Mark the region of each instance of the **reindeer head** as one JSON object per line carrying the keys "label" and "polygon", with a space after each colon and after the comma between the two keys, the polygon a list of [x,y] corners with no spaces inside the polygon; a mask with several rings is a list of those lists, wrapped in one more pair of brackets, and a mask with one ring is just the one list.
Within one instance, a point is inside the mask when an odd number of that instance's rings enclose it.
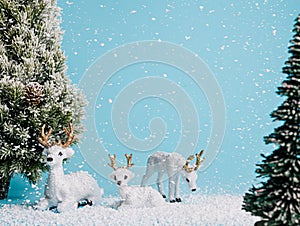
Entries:
{"label": "reindeer head", "polygon": [[202,155],[204,151],[202,149],[200,152],[196,154],[196,162],[194,166],[189,167],[189,163],[194,159],[194,155],[189,156],[184,166],[183,165],[182,175],[185,180],[188,184],[191,190],[192,191],[196,191],[197,169],[198,170],[200,166],[200,164],[205,160],[200,158]]}
{"label": "reindeer head", "polygon": [[111,163],[107,165],[111,166],[114,170],[114,172],[110,174],[111,179],[113,179],[116,183],[118,186],[122,186],[127,185],[130,180],[134,177],[134,173],[128,169],[134,165],[131,161],[132,159],[132,154],[129,155],[129,157],[126,153],[125,156],[127,160],[127,166],[123,167],[117,167],[115,164],[116,157],[115,153],[112,157],[109,153],[109,155],[111,162]]}
{"label": "reindeer head", "polygon": [[57,165],[57,164],[61,165],[62,161],[73,156],[74,152],[74,150],[68,147],[73,143],[73,142],[75,138],[74,134],[74,130],[72,125],[73,124],[69,123],[69,131],[67,128],[63,128],[65,132],[68,136],[67,140],[64,144],[60,139],[57,143],[53,141],[50,145],[48,141],[52,131],[52,128],[49,129],[48,133],[45,133],[45,125],[43,125],[41,131],[41,135],[38,139],[39,142],[45,147],[43,153],[46,157],[47,164],[51,167]]}

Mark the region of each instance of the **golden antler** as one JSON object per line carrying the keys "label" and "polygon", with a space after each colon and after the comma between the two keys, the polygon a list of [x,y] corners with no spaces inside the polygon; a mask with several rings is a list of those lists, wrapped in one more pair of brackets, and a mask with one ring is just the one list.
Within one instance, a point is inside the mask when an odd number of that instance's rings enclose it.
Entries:
{"label": "golden antler", "polygon": [[58,145],[64,148],[65,148],[69,146],[73,143],[74,139],[75,139],[74,130],[72,123],[69,123],[69,131],[68,129],[64,127],[63,129],[64,131],[68,136],[68,137],[65,143],[63,145],[61,141],[62,140],[59,140]]}
{"label": "golden antler", "polygon": [[128,157],[128,154],[125,154],[125,156],[127,160],[127,166],[124,168],[128,169],[134,165],[131,161],[132,161],[132,155],[131,153]]}
{"label": "golden antler", "polygon": [[[119,167],[116,166],[116,154],[112,155],[108,154],[109,157],[111,161],[111,163],[107,164],[115,170],[117,170]],[[125,154],[125,156],[127,160],[127,166],[121,167],[122,168],[128,169],[134,165],[131,161],[132,161],[132,154],[128,155],[129,154]]]}
{"label": "golden antler", "polygon": [[189,163],[194,159],[194,156],[192,155],[189,156],[184,166],[183,165],[183,169],[187,172],[197,171],[201,164],[204,160],[206,158],[201,159],[201,157],[203,154],[204,150],[201,150],[200,152],[196,154],[196,162],[194,167],[189,167]]}
{"label": "golden antler", "polygon": [[196,171],[196,169],[197,171],[203,161],[206,159],[204,158],[201,160],[200,158],[202,155],[204,151],[205,150],[201,150],[200,152],[196,154],[196,162],[194,170]]}
{"label": "golden antler", "polygon": [[186,161],[185,166],[184,164],[183,169],[187,172],[191,172],[195,169],[193,167],[189,167],[189,163],[194,159],[194,156],[192,155],[190,155]]}
{"label": "golden antler", "polygon": [[108,155],[111,161],[111,163],[109,164],[107,164],[115,170],[116,170],[119,168],[115,165],[116,155],[115,153],[113,156],[109,154]]}
{"label": "golden antler", "polygon": [[38,139],[38,140],[43,146],[48,147],[56,145],[60,146],[63,148],[65,148],[71,145],[73,142],[75,138],[74,131],[74,129],[71,123],[69,123],[69,131],[68,129],[64,127],[63,129],[64,131],[68,136],[68,137],[65,143],[62,143],[61,139],[60,141],[59,139],[57,143],[53,141],[51,145],[48,142],[48,140],[52,132],[52,128],[51,127],[46,135],[45,133],[45,124],[43,125],[41,131],[41,135]]}
{"label": "golden antler", "polygon": [[46,135],[45,132],[45,125],[46,127],[45,123],[42,127],[41,131],[41,135],[38,139],[39,143],[43,144],[42,145],[46,147],[50,147],[51,146],[48,142],[48,140],[52,132],[52,128],[51,127]]}

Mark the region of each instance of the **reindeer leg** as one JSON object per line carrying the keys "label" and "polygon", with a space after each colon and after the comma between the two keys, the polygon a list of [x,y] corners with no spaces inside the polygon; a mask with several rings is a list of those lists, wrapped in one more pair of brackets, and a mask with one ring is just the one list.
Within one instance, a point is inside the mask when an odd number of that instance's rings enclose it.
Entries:
{"label": "reindeer leg", "polygon": [[141,186],[142,187],[146,186],[147,181],[149,178],[150,177],[146,174],[145,174],[142,179]]}
{"label": "reindeer leg", "polygon": [[181,198],[179,197],[180,195],[180,177],[178,173],[176,176],[176,180],[175,178],[176,182],[175,193],[176,202],[181,202]]}
{"label": "reindeer leg", "polygon": [[169,201],[172,203],[176,202],[175,201],[174,195],[175,187],[175,179],[173,174],[169,179]]}
{"label": "reindeer leg", "polygon": [[146,186],[148,180],[152,175],[154,172],[154,167],[152,165],[148,165],[145,173],[142,180],[141,185],[142,187]]}
{"label": "reindeer leg", "polygon": [[164,192],[163,187],[162,178],[164,173],[162,172],[158,172],[157,183],[158,190],[163,197],[164,198],[166,198],[166,196]]}

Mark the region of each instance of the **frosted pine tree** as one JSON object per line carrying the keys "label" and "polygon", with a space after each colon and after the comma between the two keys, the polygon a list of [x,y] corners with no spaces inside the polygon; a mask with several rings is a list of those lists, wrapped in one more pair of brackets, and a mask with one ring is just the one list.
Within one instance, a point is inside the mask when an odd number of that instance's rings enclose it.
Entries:
{"label": "frosted pine tree", "polygon": [[271,116],[274,120],[284,122],[277,128],[269,136],[265,137],[265,144],[273,143],[278,147],[273,153],[268,156],[262,155],[263,159],[262,163],[257,165],[258,167],[256,170],[258,177],[262,179],[259,187],[253,187],[245,195],[243,208],[254,215],[262,218],[262,223],[266,225],[300,225],[300,139],[299,135],[300,117],[300,15],[299,15],[294,26],[293,32],[295,33],[292,40],[288,51],[291,55],[285,63],[285,67],[283,67],[283,73],[287,74],[287,78],[282,83],[277,92],[281,96],[287,98],[276,110],[272,112]]}
{"label": "frosted pine tree", "polygon": [[63,127],[67,127],[70,120],[76,129],[75,134],[82,132],[81,120],[84,114],[83,108],[85,104],[84,97],[66,76],[65,56],[61,48],[62,32],[60,28],[60,12],[55,0],[0,0],[0,199],[5,198],[10,179],[17,172],[27,177],[31,183],[37,182],[42,172],[47,170],[42,157],[42,148],[37,141],[42,125],[47,124],[46,130],[53,128],[51,139],[63,138]]}

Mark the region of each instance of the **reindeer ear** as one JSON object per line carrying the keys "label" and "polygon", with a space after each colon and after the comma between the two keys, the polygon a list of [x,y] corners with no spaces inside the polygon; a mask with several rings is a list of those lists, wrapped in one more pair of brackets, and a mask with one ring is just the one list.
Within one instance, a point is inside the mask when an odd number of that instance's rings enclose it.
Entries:
{"label": "reindeer ear", "polygon": [[69,148],[64,148],[65,158],[70,158],[74,155],[75,151],[73,149]]}
{"label": "reindeer ear", "polygon": [[114,171],[108,176],[112,179],[115,180],[116,171]]}
{"label": "reindeer ear", "polygon": [[128,171],[128,175],[129,179],[128,177],[129,180],[133,178],[134,177],[134,173],[132,171]]}
{"label": "reindeer ear", "polygon": [[42,154],[43,156],[47,156],[48,154],[48,149],[46,148],[44,148]]}

